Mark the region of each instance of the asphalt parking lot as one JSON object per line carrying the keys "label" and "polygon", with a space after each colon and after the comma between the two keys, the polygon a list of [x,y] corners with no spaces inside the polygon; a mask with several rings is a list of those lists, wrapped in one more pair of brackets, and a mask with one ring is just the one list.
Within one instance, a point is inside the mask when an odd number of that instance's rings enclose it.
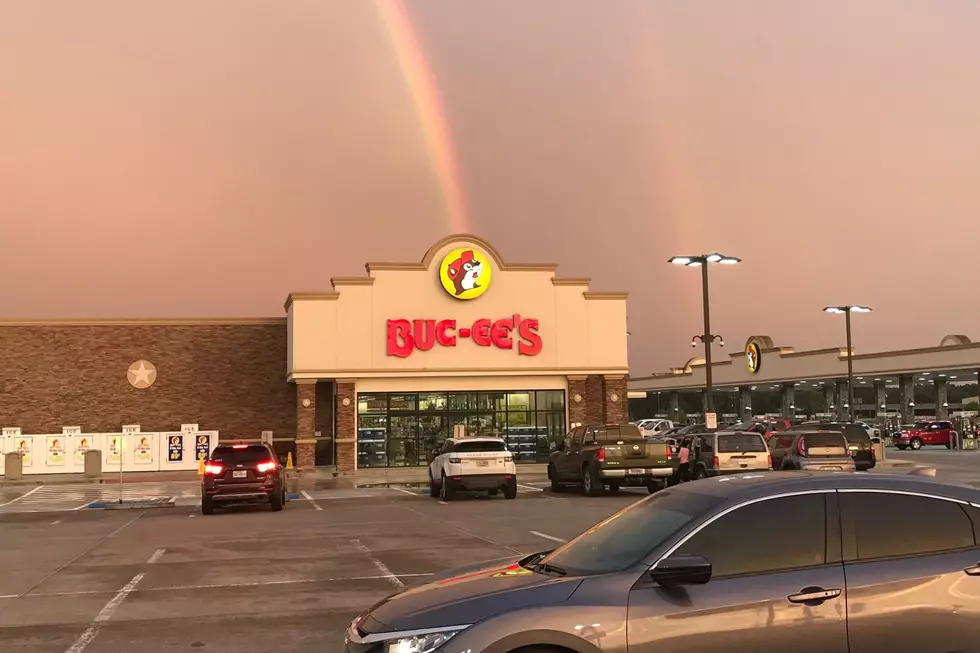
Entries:
{"label": "asphalt parking lot", "polygon": [[341,651],[344,628],[360,611],[404,585],[424,582],[426,576],[472,562],[549,549],[648,493],[637,489],[591,499],[575,494],[553,495],[540,481],[523,484],[516,500],[479,496],[443,504],[412,488],[362,488],[355,491],[319,491],[289,503],[279,514],[262,507],[234,508],[205,518],[195,504],[150,510],[81,510],[0,513],[0,651],[43,653],[170,653],[182,651],[285,650],[303,652]]}

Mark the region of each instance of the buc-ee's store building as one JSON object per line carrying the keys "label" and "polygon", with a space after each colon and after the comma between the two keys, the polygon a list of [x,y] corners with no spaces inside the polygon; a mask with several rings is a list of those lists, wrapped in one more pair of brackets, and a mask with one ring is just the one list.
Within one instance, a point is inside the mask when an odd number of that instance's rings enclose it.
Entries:
{"label": "buc-ee's store building", "polygon": [[[141,431],[171,431],[187,422],[221,433],[221,439],[258,439],[263,431],[273,431],[277,452],[293,451],[298,468],[334,463],[341,472],[359,468],[425,465],[426,453],[454,434],[503,436],[519,462],[546,461],[550,442],[561,438],[572,423],[619,422],[627,420],[627,353],[626,292],[590,292],[589,279],[558,277],[556,264],[508,264],[488,242],[466,234],[439,240],[418,263],[368,263],[366,277],[331,278],[332,292],[295,292],[286,299],[286,320],[133,320],[0,322],[0,363],[12,371],[0,384],[0,426],[19,427],[22,432],[60,433],[63,426],[81,424],[82,432],[105,432],[125,424],[141,424]],[[133,383],[132,371],[138,361],[153,374],[139,373],[142,383]]]}

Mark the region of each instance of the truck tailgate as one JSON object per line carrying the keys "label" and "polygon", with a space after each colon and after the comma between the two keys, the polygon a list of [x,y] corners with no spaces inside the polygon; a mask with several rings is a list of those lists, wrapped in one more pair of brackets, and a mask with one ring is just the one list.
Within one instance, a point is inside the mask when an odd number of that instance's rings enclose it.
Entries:
{"label": "truck tailgate", "polygon": [[610,468],[637,468],[670,467],[675,463],[669,452],[669,445],[663,442],[651,442],[644,440],[638,441],[625,441],[604,445],[605,455],[605,465]]}

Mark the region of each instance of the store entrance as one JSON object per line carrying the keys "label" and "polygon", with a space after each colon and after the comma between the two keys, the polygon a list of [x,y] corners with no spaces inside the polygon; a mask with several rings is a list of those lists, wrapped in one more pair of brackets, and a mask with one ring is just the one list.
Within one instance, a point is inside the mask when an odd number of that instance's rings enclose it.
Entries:
{"label": "store entrance", "polygon": [[426,454],[436,448],[459,427],[467,435],[490,435],[504,437],[517,462],[544,462],[550,454],[549,442],[560,440],[565,434],[565,393],[561,390],[531,391],[386,393],[358,394],[358,467],[400,467],[426,465]]}

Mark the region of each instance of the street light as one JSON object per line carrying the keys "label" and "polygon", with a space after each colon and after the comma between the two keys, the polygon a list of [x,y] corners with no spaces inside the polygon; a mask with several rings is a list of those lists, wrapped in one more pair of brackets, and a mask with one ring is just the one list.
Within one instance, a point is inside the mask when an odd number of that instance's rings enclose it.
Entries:
{"label": "street light", "polygon": [[844,305],[840,306],[827,306],[822,310],[830,314],[845,314],[848,378],[848,396],[849,400],[847,405],[850,422],[854,420],[854,399],[852,353],[851,313],[868,313],[872,311],[870,307],[859,305]]}
{"label": "street light", "polygon": [[710,323],[708,264],[713,263],[728,265],[733,265],[741,262],[738,258],[724,255],[716,252],[715,253],[692,256],[677,256],[670,258],[668,262],[675,265],[683,265],[689,267],[700,267],[702,272],[702,289],[704,332],[692,339],[692,346],[696,346],[696,341],[700,340],[704,346],[705,356],[705,390],[706,394],[705,407],[705,413],[713,412],[711,344],[717,339],[723,346],[723,339],[719,336],[711,334]]}

